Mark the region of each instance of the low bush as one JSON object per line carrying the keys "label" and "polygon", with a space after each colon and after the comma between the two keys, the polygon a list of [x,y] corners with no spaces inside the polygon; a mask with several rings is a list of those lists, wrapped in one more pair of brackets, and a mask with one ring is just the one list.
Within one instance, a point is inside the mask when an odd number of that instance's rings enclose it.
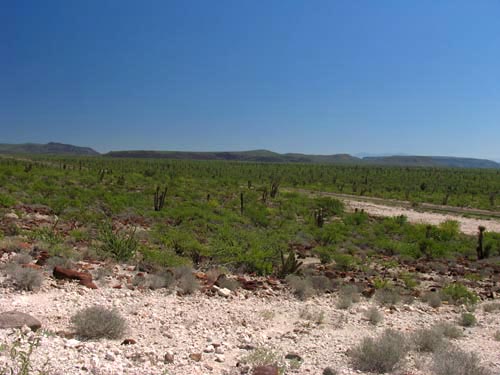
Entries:
{"label": "low bush", "polygon": [[98,339],[102,338],[115,339],[122,337],[126,329],[126,322],[117,311],[108,309],[101,306],[93,306],[80,311],[71,318],[71,321],[77,335],[85,339]]}
{"label": "low bush", "polygon": [[435,353],[433,357],[432,370],[435,375],[491,375],[491,372],[482,366],[481,365],[479,359],[475,353],[469,353],[454,347],[447,348],[443,348]]}
{"label": "low bush", "polygon": [[393,288],[383,288],[376,291],[375,298],[378,303],[383,306],[393,306],[399,303],[401,299],[401,296],[398,290]]}
{"label": "low bush", "polygon": [[383,315],[376,307],[372,307],[365,311],[365,318],[374,326],[380,323],[383,319]]}
{"label": "low bush", "polygon": [[488,303],[483,306],[483,310],[488,313],[494,312],[496,311],[500,311],[500,302],[491,302],[493,303]]}
{"label": "low bush", "polygon": [[459,320],[459,324],[464,327],[470,327],[475,325],[477,321],[476,320],[475,316],[471,313],[463,313],[460,318]]}
{"label": "low bush", "polygon": [[379,373],[386,373],[397,369],[406,355],[408,348],[404,335],[392,329],[387,329],[378,338],[364,338],[360,344],[348,353],[354,368],[359,371],[363,371]]}
{"label": "low bush", "polygon": [[116,260],[121,261],[126,261],[132,258],[136,253],[139,246],[139,242],[135,236],[135,229],[128,232],[117,232],[113,231],[111,224],[102,226],[99,232],[99,237],[100,245],[98,249],[101,254],[106,257],[111,257]]}
{"label": "low bush", "polygon": [[412,336],[412,341],[417,351],[424,352],[434,352],[440,348],[444,343],[444,336],[443,332],[439,328],[435,326],[427,329],[420,329],[414,332]]}
{"label": "low bush", "polygon": [[360,293],[359,295],[358,288],[354,285],[345,285],[340,289],[339,296],[336,307],[340,309],[347,309],[351,307],[354,302],[359,302],[360,298]]}
{"label": "low bush", "polygon": [[43,275],[40,271],[30,268],[25,268],[20,266],[16,264],[10,264],[7,268],[7,273],[12,281],[13,281],[17,289],[21,290],[32,291],[38,290],[41,286],[43,282]]}
{"label": "low bush", "polygon": [[440,307],[442,304],[442,300],[440,294],[436,292],[428,292],[430,293],[426,293],[422,298],[422,301],[428,303],[431,307],[436,308]]}
{"label": "low bush", "polygon": [[493,336],[496,341],[500,341],[500,330],[497,330],[494,334]]}
{"label": "low bush", "polygon": [[188,294],[192,294],[197,291],[201,287],[193,272],[191,268],[186,266],[176,268],[174,274],[177,281],[177,285],[181,294],[187,295]]}
{"label": "low bush", "polygon": [[459,283],[453,283],[455,284],[450,284],[444,287],[441,291],[442,298],[450,303],[458,305],[463,304],[470,305],[474,305],[480,300],[475,292],[471,291],[465,286]]}
{"label": "low bush", "polygon": [[291,288],[296,297],[301,300],[305,300],[315,294],[310,278],[305,278],[298,276],[294,275],[290,275],[285,278],[287,283]]}
{"label": "low bush", "polygon": [[307,308],[303,308],[299,313],[300,318],[311,322],[318,325],[324,323],[325,319],[325,315],[323,311],[315,311]]}
{"label": "low bush", "polygon": [[457,339],[463,336],[463,330],[458,327],[448,322],[439,322],[434,325],[434,328],[438,330],[442,333],[444,337],[451,339]]}

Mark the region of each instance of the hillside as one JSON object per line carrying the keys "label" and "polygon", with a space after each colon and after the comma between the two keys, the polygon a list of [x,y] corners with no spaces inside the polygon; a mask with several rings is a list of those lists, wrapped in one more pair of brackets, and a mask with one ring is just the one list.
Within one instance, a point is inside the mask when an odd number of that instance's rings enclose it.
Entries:
{"label": "hillside", "polygon": [[364,163],[379,164],[395,166],[404,166],[433,167],[471,168],[500,168],[500,164],[491,160],[470,158],[434,156],[387,156],[383,157],[367,157],[363,158]]}
{"label": "hillside", "polygon": [[171,151],[151,151],[140,150],[136,151],[111,151],[104,156],[119,158],[160,158],[177,159],[200,160],[221,160],[236,161],[259,162],[292,163],[333,163],[337,164],[346,163],[360,163],[361,159],[352,156],[347,154],[323,155],[312,155],[293,153],[281,154],[266,150],[239,151],[237,152],[193,152]]}
{"label": "hillside", "polygon": [[50,143],[44,144],[27,143],[23,144],[0,144],[0,154],[35,154],[68,155],[91,156],[99,155],[99,153],[91,148],[87,147],[82,147],[66,144],[51,142]]}

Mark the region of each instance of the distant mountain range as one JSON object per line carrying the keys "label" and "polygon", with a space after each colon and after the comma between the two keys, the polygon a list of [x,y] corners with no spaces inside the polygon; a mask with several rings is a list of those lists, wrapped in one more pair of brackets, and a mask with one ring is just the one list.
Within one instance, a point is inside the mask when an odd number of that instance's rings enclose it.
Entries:
{"label": "distant mountain range", "polygon": [[348,154],[316,155],[312,155],[296,153],[289,153],[281,154],[266,150],[254,150],[252,151],[230,152],[193,152],[171,151],[113,151],[104,155],[108,157],[123,158],[158,158],[204,160],[224,160],[258,162],[293,163],[312,163],[335,164],[385,165],[402,166],[429,167],[483,168],[500,168],[500,163],[485,159],[464,158],[458,157],[426,156],[393,155],[387,156],[356,157]]}
{"label": "distant mountain range", "polygon": [[52,142],[45,144],[28,143],[22,144],[0,144],[0,154],[39,154],[62,155],[82,155],[92,156],[101,155],[96,151],[87,147],[82,147],[66,144]]}
{"label": "distant mountain range", "polygon": [[[101,156],[117,158],[147,158],[193,160],[219,160],[255,162],[290,163],[313,163],[351,165],[375,165],[421,167],[485,168],[500,168],[500,163],[491,160],[470,158],[434,156],[387,155],[358,157],[347,154],[315,155],[296,153],[288,153],[282,154],[266,150],[260,150],[225,152],[158,151],[140,150],[131,150],[129,151],[112,151]],[[52,142],[47,144],[36,144],[32,143],[20,144],[0,144],[0,154],[36,154],[59,155],[92,156],[102,155],[91,148]]]}

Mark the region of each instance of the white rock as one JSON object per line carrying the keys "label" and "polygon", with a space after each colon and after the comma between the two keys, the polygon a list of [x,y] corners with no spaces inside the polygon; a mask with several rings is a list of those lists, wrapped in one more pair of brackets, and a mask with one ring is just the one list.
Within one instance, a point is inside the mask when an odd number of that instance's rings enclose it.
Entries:
{"label": "white rock", "polygon": [[67,341],[66,339],[64,346],[67,348],[78,348],[82,346],[84,344],[78,340],[74,339],[68,339]]}
{"label": "white rock", "polygon": [[105,359],[109,361],[115,361],[115,359],[116,359],[114,354],[110,351],[107,351],[105,355]]}
{"label": "white rock", "polygon": [[19,219],[19,216],[15,213],[11,212],[6,214],[5,213],[4,218],[8,219],[15,220]]}

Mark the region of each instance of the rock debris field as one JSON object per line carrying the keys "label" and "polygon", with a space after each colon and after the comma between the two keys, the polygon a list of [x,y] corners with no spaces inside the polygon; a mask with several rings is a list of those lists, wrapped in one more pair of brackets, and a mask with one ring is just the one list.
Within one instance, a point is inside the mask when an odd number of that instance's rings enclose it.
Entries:
{"label": "rock debris field", "polygon": [[[366,319],[366,312],[376,302],[364,297],[346,309],[338,308],[338,293],[333,293],[314,296],[305,301],[298,300],[280,281],[267,282],[262,278],[255,281],[260,287],[249,290],[241,288],[231,291],[224,289],[203,288],[190,295],[178,295],[174,290],[129,288],[123,280],[137,273],[133,266],[114,265],[110,274],[96,282],[97,290],[82,285],[77,281],[56,280],[48,270],[44,270],[44,282],[40,290],[32,292],[14,290],[5,276],[0,279],[0,342],[3,346],[0,356],[0,370],[15,366],[6,349],[20,336],[21,345],[18,349],[28,348],[27,342],[37,342],[30,357],[31,373],[62,374],[252,374],[252,354],[275,355],[277,365],[289,374],[354,374],[369,373],[353,369],[348,352],[365,337],[375,337],[389,327],[409,336],[417,329],[429,327],[438,322],[455,323],[463,310],[463,306],[446,305],[434,308],[418,300],[412,303],[403,302],[393,307],[378,307],[384,318],[376,327]],[[455,345],[468,352],[475,352],[484,367],[492,374],[500,374],[500,341],[496,341],[492,334],[500,328],[500,311],[485,312],[481,302],[474,312],[478,323],[470,328],[458,327],[464,333],[461,338],[451,340],[447,345]],[[127,321],[126,333],[119,339],[84,340],[72,332],[71,317],[82,309],[97,305],[116,310]],[[394,373],[409,375],[430,374],[431,356],[411,349]],[[35,333],[26,327],[20,329],[6,328],[8,317],[3,319],[1,314],[10,311],[26,313],[35,318],[42,324]],[[79,268],[96,270],[101,265],[79,262]],[[274,374],[275,368],[262,366],[260,374]],[[10,255],[4,252],[1,262],[5,265]]]}

